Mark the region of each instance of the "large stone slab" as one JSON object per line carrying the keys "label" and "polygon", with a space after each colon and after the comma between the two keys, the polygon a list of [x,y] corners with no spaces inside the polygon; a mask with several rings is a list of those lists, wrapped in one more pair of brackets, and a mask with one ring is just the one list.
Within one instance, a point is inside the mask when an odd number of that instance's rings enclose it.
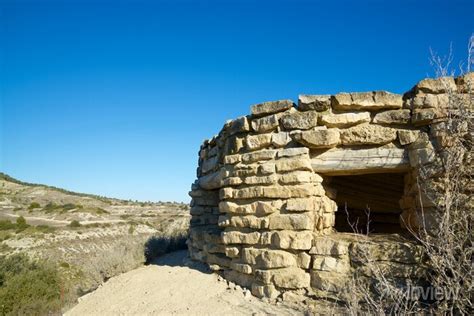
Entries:
{"label": "large stone slab", "polygon": [[406,124],[410,122],[411,114],[410,115],[410,110],[404,109],[402,110],[391,110],[377,113],[373,119],[373,123],[382,124]]}
{"label": "large stone slab", "polygon": [[387,127],[371,124],[363,124],[346,129],[342,130],[340,136],[342,145],[378,145],[385,144],[389,143],[393,141],[397,138],[397,130],[393,128]]}
{"label": "large stone slab", "polygon": [[293,101],[289,100],[280,100],[276,101],[273,101],[265,102],[258,104],[254,105],[251,107],[251,111],[252,115],[259,116],[267,114],[271,114],[284,111],[290,109],[294,105]]}
{"label": "large stone slab", "polygon": [[288,130],[296,129],[300,129],[305,130],[312,128],[318,125],[318,116],[319,116],[318,112],[314,111],[298,112],[299,111],[286,115],[281,118],[281,122],[284,128]]}
{"label": "large stone slab", "polygon": [[305,131],[294,135],[296,141],[311,148],[329,148],[334,147],[340,143],[340,131],[336,128],[332,128],[328,129],[324,126],[325,127],[317,127],[311,130]]}
{"label": "large stone slab", "polygon": [[272,245],[278,248],[282,249],[305,250],[309,250],[312,246],[312,239],[313,235],[312,231],[303,231],[299,232],[289,230],[291,231],[277,231],[272,234]]}
{"label": "large stone slab", "polygon": [[258,243],[260,236],[260,232],[244,233],[237,231],[231,231],[229,232],[223,232],[222,235],[222,240],[224,244],[254,244]]}
{"label": "large stone slab", "polygon": [[432,93],[437,94],[449,92],[453,92],[457,90],[457,88],[453,77],[443,77],[436,79],[431,79],[429,78],[421,80],[416,86],[417,90],[427,93]]}
{"label": "large stone slab", "polygon": [[249,151],[257,150],[260,149],[268,147],[271,143],[272,134],[260,134],[256,135],[248,135],[246,138],[246,146]]}
{"label": "large stone slab", "polygon": [[365,123],[370,122],[370,112],[358,112],[356,113],[352,113],[330,114],[326,114],[321,116],[320,120],[322,124],[328,127],[346,127],[356,125],[361,123]]}
{"label": "large stone slab", "polygon": [[405,149],[393,148],[374,148],[370,149],[332,149],[318,155],[313,155],[311,160],[314,172],[330,175],[348,175],[383,172],[401,172],[409,170],[410,166],[409,162],[408,153]]}
{"label": "large stone slab", "polygon": [[248,264],[254,265],[257,269],[270,269],[288,267],[296,266],[296,259],[294,255],[286,251],[280,250],[274,250],[251,248],[244,248],[242,251],[242,261]]}
{"label": "large stone slab", "polygon": [[346,110],[369,110],[392,109],[397,109],[402,107],[403,103],[402,96],[400,95],[384,91],[376,91],[372,92],[344,93],[336,94],[332,99],[332,106],[334,109],[343,111]]}
{"label": "large stone slab", "polygon": [[320,112],[325,111],[329,109],[331,105],[331,96],[329,95],[299,95],[298,102],[298,109],[302,111],[314,110]]}
{"label": "large stone slab", "polygon": [[307,214],[303,213],[304,214],[296,214],[274,215],[269,217],[269,229],[274,230],[311,230],[314,226],[314,222],[312,218]]}
{"label": "large stone slab", "polygon": [[252,120],[251,125],[253,130],[259,133],[263,133],[266,132],[271,131],[277,128],[279,124],[279,115],[270,115],[268,116]]}

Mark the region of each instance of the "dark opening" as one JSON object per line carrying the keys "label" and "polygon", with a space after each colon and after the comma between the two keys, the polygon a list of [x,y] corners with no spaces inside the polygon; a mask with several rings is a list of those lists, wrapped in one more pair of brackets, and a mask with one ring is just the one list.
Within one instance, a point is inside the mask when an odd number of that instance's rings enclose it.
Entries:
{"label": "dark opening", "polygon": [[335,190],[335,200],[338,206],[336,217],[335,229],[339,232],[350,232],[367,233],[367,226],[370,233],[403,233],[400,223],[399,215],[402,211],[399,205],[399,201],[402,197],[404,190],[404,174],[396,173],[388,173],[384,174],[373,174],[349,176],[336,176],[329,179],[329,187]]}

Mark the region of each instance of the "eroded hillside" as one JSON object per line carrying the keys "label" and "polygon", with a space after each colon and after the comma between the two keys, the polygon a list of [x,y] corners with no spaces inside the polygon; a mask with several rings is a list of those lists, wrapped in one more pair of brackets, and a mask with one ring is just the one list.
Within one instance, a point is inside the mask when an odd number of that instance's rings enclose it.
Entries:
{"label": "eroded hillside", "polygon": [[75,193],[52,187],[21,182],[4,174],[0,174],[0,254],[25,253],[30,257],[46,259],[57,265],[64,283],[66,305],[74,304],[75,298],[94,289],[105,280],[120,273],[130,270],[140,265],[145,261],[144,250],[146,242],[154,236],[186,236],[189,220],[189,210],[187,204],[168,202],[136,202]]}

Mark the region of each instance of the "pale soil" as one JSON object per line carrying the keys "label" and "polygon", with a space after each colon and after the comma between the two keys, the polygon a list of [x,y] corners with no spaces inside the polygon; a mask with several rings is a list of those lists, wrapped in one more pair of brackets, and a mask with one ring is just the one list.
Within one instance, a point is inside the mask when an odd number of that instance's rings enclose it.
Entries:
{"label": "pale soil", "polygon": [[81,298],[79,304],[67,312],[66,315],[182,315],[302,315],[303,313],[281,304],[277,305],[264,302],[239,288],[235,289],[215,274],[209,273],[202,265],[188,261],[186,251],[180,251],[166,255],[158,260],[155,265],[145,266],[112,278],[95,291]]}

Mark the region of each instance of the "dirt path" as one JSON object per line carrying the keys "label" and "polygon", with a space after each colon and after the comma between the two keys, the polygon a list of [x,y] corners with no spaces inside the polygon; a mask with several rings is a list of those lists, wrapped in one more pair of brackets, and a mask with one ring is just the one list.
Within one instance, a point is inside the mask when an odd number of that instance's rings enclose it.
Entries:
{"label": "dirt path", "polygon": [[203,266],[188,262],[185,251],[179,251],[165,256],[158,260],[156,265],[145,266],[121,275],[111,279],[98,289],[80,300],[79,304],[65,314],[70,316],[77,315],[213,315],[299,315],[302,313],[284,306],[266,303],[250,295],[245,295],[243,291],[228,288],[226,281],[219,281],[217,275],[205,272]]}

